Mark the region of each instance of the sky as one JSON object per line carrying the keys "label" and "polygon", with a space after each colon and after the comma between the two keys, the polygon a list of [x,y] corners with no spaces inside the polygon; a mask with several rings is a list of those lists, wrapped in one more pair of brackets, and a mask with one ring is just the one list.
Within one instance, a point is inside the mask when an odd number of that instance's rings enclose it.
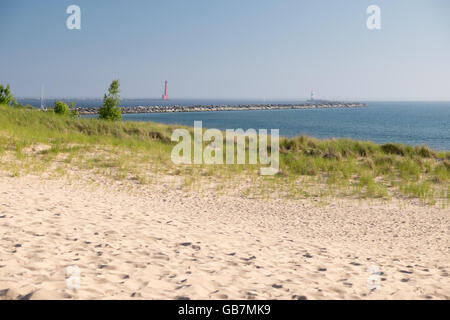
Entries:
{"label": "sky", "polygon": [[[319,0],[311,1],[289,0],[114,0],[42,0],[38,1],[0,0],[0,83],[9,83],[16,97],[38,97],[44,84],[46,97],[102,97],[113,78],[119,78],[121,82],[121,95],[125,98],[161,98],[165,79],[169,81],[169,96],[174,99],[192,98],[199,99],[307,99],[313,89],[317,98],[349,100],[415,100],[450,101],[450,1],[446,0]],[[74,4],[81,8],[81,30],[70,30],[66,27],[67,7]],[[381,30],[369,30],[365,24],[369,16],[365,11],[369,5],[378,5],[381,10]]]}

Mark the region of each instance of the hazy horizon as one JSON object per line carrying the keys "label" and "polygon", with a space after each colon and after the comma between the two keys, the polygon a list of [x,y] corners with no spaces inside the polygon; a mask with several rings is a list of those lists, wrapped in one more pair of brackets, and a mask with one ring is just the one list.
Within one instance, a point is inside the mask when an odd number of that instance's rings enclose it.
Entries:
{"label": "hazy horizon", "polygon": [[[273,1],[250,0],[243,2],[234,0],[222,1],[133,1],[132,5],[123,1],[64,1],[50,0],[35,2],[5,0],[0,3],[0,35],[8,49],[0,51],[0,83],[11,85],[12,92],[18,97],[31,98],[40,97],[41,85],[45,85],[45,96],[95,99],[103,96],[112,80],[117,78],[121,79],[121,94],[126,99],[157,99],[162,95],[164,80],[169,80],[169,97],[173,100],[187,99],[270,100],[305,100],[313,90],[317,99],[352,101],[450,101],[448,78],[450,71],[450,2],[443,0],[420,1],[352,0],[331,3],[327,1],[301,2],[295,0]],[[69,30],[66,26],[66,8],[74,3],[81,8],[81,30]],[[366,25],[367,7],[374,4],[381,8],[381,30],[369,30]]]}
{"label": "hazy horizon", "polygon": [[[172,98],[167,100],[163,100],[157,97],[125,97],[121,96],[119,100],[146,100],[167,101],[165,102],[185,100],[183,101],[195,100],[199,101],[203,100],[208,101],[214,100],[233,101],[262,101],[265,99],[254,97],[236,98],[224,97],[198,98],[194,97],[186,98]],[[401,99],[395,100],[351,99],[352,98],[335,100],[329,99],[323,99],[320,97],[316,97],[316,101],[325,100],[333,101],[337,101],[368,102],[409,102],[450,103],[450,99],[448,100],[407,100]],[[62,96],[44,96],[45,100],[61,99],[68,100],[72,99],[81,100],[103,100],[103,96],[80,97]],[[268,102],[275,101],[279,102],[288,101],[306,101],[311,98],[303,98],[280,98],[279,99],[273,98],[266,98],[265,100]],[[24,96],[15,98],[19,100],[28,99],[34,99],[38,100],[41,98],[38,96]]]}

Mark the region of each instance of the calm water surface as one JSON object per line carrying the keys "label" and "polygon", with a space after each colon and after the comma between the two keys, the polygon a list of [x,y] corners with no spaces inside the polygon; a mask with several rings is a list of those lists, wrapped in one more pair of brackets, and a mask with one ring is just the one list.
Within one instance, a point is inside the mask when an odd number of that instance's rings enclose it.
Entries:
{"label": "calm water surface", "polygon": [[247,128],[264,129],[280,129],[280,134],[284,136],[297,136],[303,134],[320,138],[345,137],[362,140],[369,140],[380,143],[389,142],[400,142],[415,145],[420,145],[424,144],[439,150],[450,150],[450,102],[435,102],[431,103],[415,102],[369,102],[367,108],[349,109],[319,109],[285,110],[234,111],[214,112],[139,114],[130,114],[124,115],[124,121],[152,121],[170,124],[179,124],[193,126],[194,121],[199,120],[203,121],[203,127],[223,129]]}

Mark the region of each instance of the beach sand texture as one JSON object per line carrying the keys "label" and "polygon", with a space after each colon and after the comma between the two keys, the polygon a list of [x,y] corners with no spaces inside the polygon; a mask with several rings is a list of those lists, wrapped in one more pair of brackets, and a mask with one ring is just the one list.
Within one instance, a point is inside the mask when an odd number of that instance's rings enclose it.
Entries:
{"label": "beach sand texture", "polygon": [[[63,180],[43,180],[37,177],[1,177],[0,184],[0,299],[271,299],[450,299],[450,210],[423,205],[419,201],[397,200],[392,201],[339,199],[325,203],[313,199],[297,200],[261,200],[206,193],[201,195],[183,190],[172,190],[164,185],[139,187],[129,191],[118,183],[97,185]],[[80,287],[77,291],[67,287],[67,266],[76,265],[80,271]]]}

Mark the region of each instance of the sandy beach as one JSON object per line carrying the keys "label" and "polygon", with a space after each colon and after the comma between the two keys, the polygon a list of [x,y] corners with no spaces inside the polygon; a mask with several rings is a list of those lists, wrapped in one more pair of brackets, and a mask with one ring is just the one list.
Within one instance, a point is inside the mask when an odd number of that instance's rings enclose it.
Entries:
{"label": "sandy beach", "polygon": [[[322,201],[312,199],[298,200],[260,200],[207,193],[199,194],[179,189],[172,190],[165,185],[126,188],[121,182],[90,184],[82,180],[76,182],[63,179],[47,180],[37,177],[14,177],[1,176],[0,181],[0,299],[381,299],[450,299],[450,211],[421,204],[419,200],[363,200],[341,199]],[[79,290],[67,288],[67,266],[77,266],[80,272]]]}

